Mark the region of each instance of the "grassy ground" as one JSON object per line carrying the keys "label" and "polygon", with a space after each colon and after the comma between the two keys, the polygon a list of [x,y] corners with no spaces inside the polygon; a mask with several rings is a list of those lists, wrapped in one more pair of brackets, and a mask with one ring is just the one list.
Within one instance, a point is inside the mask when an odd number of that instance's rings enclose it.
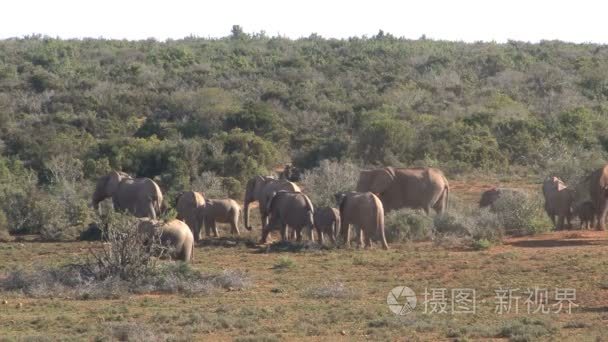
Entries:
{"label": "grassy ground", "polygon": [[[209,295],[134,295],[115,300],[33,299],[14,293],[0,292],[0,340],[36,339],[45,340],[215,340],[265,341],[282,340],[505,340],[600,340],[608,336],[608,232],[574,231],[550,233],[527,238],[507,239],[505,244],[485,251],[446,250],[431,243],[395,244],[386,252],[377,247],[372,250],[343,249],[301,252],[270,252],[244,243],[233,246],[204,244],[196,248],[193,267],[207,273],[230,269],[246,271],[254,284],[243,290],[222,290]],[[80,262],[94,242],[46,243],[23,242],[0,243],[0,277],[15,267],[30,269],[40,266]],[[550,304],[554,303],[554,288],[575,288],[578,307],[573,308],[572,314],[528,314],[523,297],[519,304],[519,314],[495,314],[495,288],[550,288]],[[424,314],[424,288],[471,288],[476,290],[477,309],[475,314]],[[415,311],[404,316],[396,316],[387,308],[386,299],[391,288],[402,285],[412,288],[417,293],[418,305]]]}

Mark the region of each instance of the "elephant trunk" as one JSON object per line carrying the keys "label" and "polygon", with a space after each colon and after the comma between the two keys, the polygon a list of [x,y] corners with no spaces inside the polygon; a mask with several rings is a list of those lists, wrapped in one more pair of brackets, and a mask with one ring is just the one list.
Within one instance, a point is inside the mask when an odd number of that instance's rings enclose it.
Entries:
{"label": "elephant trunk", "polygon": [[252,230],[252,228],[249,224],[249,206],[251,202],[246,199],[244,203],[244,224],[246,229],[250,231]]}

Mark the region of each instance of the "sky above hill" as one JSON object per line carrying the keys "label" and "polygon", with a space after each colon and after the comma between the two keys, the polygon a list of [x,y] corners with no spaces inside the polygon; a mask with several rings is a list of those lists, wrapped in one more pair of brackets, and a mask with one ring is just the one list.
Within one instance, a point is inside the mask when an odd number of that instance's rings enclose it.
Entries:
{"label": "sky above hill", "polygon": [[489,0],[432,0],[400,1],[376,0],[372,1],[314,0],[301,1],[275,0],[214,0],[210,1],[178,0],[167,1],[147,0],[9,0],[2,3],[0,11],[0,38],[21,37],[25,35],[38,34],[64,38],[85,38],[145,39],[153,37],[159,40],[170,38],[177,39],[192,35],[200,37],[221,37],[229,35],[232,25],[241,25],[247,33],[258,33],[263,31],[270,36],[280,35],[292,38],[306,37],[313,33],[328,38],[346,38],[354,36],[373,36],[381,29],[396,36],[416,39],[424,35],[428,38],[463,41],[491,41],[504,42],[510,39],[533,42],[556,39],[573,42],[608,43],[608,27],[605,18],[608,8],[608,2],[587,0],[570,1],[528,0],[495,1]]}

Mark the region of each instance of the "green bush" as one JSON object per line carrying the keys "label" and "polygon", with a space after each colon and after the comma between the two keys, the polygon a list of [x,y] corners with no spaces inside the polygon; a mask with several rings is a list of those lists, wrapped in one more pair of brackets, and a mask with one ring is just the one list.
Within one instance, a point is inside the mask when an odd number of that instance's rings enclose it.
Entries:
{"label": "green bush", "polygon": [[395,242],[410,241],[420,241],[430,239],[433,233],[433,219],[421,212],[408,209],[400,209],[402,210],[391,211],[385,215],[385,232],[387,241],[391,243]]}
{"label": "green bush", "polygon": [[341,163],[325,160],[317,167],[305,172],[302,178],[301,184],[304,192],[309,196],[316,207],[322,207],[327,206],[332,207],[336,207],[335,194],[342,191],[350,191],[355,190],[359,175],[359,168],[355,165],[351,163]]}
{"label": "green bush", "polygon": [[493,209],[501,225],[507,233],[517,235],[524,235],[540,233],[549,229],[550,227],[545,216],[541,199],[537,196],[528,194],[523,192],[506,192],[494,202]]}
{"label": "green bush", "polygon": [[437,236],[440,242],[443,239],[460,239],[462,243],[476,249],[485,246],[489,247],[489,245],[502,242],[504,232],[498,217],[487,209],[474,209],[476,210],[458,212],[452,211],[435,217],[433,222]]}
{"label": "green bush", "polygon": [[10,240],[9,229],[8,224],[8,220],[3,210],[0,209],[0,241],[6,241]]}

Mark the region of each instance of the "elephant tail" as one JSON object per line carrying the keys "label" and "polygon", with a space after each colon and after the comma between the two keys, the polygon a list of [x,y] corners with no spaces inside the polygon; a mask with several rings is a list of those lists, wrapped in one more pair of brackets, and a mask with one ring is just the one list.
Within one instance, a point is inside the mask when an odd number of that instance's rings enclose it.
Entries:
{"label": "elephant tail", "polygon": [[372,194],[375,203],[376,209],[376,224],[377,232],[381,240],[382,245],[383,249],[387,250],[389,248],[388,245],[385,234],[384,219],[384,211],[382,203],[376,195]]}
{"label": "elephant tail", "polygon": [[449,186],[446,181],[446,187],[445,185],[444,191],[445,195],[443,199],[444,203],[443,208],[444,206],[444,211],[447,212],[449,208],[449,195],[450,191]]}

